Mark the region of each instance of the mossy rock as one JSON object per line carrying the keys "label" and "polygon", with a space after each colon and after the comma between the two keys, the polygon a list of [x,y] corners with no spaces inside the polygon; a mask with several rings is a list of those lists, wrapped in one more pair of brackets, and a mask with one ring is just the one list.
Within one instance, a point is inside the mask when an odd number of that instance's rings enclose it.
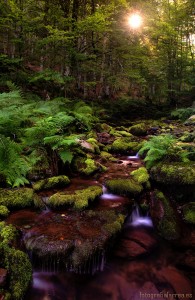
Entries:
{"label": "mossy rock", "polygon": [[46,189],[61,188],[67,186],[70,182],[69,178],[67,176],[63,175],[59,176],[57,176],[45,179],[38,181],[37,182],[33,184],[33,188],[35,191],[46,190]]}
{"label": "mossy rock", "polygon": [[38,203],[38,199],[39,199],[38,195],[35,194],[33,189],[29,188],[20,188],[16,189],[0,189],[0,205],[5,205],[8,209],[12,209],[30,207],[35,205],[35,202]]}
{"label": "mossy rock", "polygon": [[54,207],[56,208],[61,206],[65,206],[69,205],[74,207],[76,209],[83,209],[85,208],[90,204],[88,203],[94,201],[97,197],[101,196],[102,192],[102,188],[99,186],[91,186],[85,189],[79,190],[78,190],[71,192],[57,193],[51,196],[48,200],[48,206]]}
{"label": "mossy rock", "polygon": [[74,161],[74,168],[77,172],[87,176],[91,175],[97,172],[104,172],[105,170],[104,166],[97,162],[95,162],[90,156],[86,158],[76,158]]}
{"label": "mossy rock", "polygon": [[141,193],[141,192],[143,189],[142,185],[133,179],[112,179],[107,181],[106,182],[106,187],[112,192],[121,195],[135,195]]}
{"label": "mossy rock", "polygon": [[195,203],[193,202],[191,202],[183,206],[182,210],[183,212],[184,219],[187,223],[194,224],[195,224]]}
{"label": "mossy rock", "polygon": [[130,133],[124,130],[118,130],[112,129],[110,132],[110,134],[116,137],[132,137],[134,136]]}
{"label": "mossy rock", "polygon": [[2,205],[0,205],[0,217],[4,217],[4,218],[8,216],[10,212],[8,208],[6,206]]}
{"label": "mossy rock", "polygon": [[149,174],[146,168],[145,167],[142,167],[138,168],[138,169],[131,172],[130,174],[133,178],[136,181],[144,186],[149,186]]}
{"label": "mossy rock", "polygon": [[93,148],[93,152],[97,154],[101,153],[100,152],[98,141],[94,138],[90,138],[85,141],[90,144]]}
{"label": "mossy rock", "polygon": [[125,154],[130,152],[137,153],[140,149],[142,145],[142,143],[135,141],[134,138],[130,138],[123,137],[116,139],[113,143],[111,148],[112,152],[117,153],[123,153]]}
{"label": "mossy rock", "polygon": [[100,211],[98,212],[90,211],[86,213],[91,215],[91,216],[94,220],[98,220],[98,222],[101,222],[101,227],[100,235],[99,239],[93,240],[94,239],[88,240],[88,239],[77,245],[74,250],[72,254],[72,262],[74,267],[76,268],[84,264],[89,258],[93,258],[93,255],[98,251],[104,251],[105,244],[109,241],[109,239],[117,234],[121,230],[124,223],[125,217],[123,214],[117,214],[113,211]]}
{"label": "mossy rock", "polygon": [[[16,249],[12,246],[18,235],[18,233],[15,227],[11,225],[6,225],[5,222],[0,222],[0,250],[1,266],[7,270],[8,274],[8,278],[7,283],[5,287],[1,289],[2,295],[6,295],[7,299],[21,300],[23,297],[29,285],[32,278],[32,268],[31,263],[26,253]],[[8,297],[10,294],[10,298]]]}
{"label": "mossy rock", "polygon": [[165,163],[161,163],[158,165],[151,168],[150,173],[152,179],[159,183],[171,185],[194,185],[195,183],[195,163],[189,162],[191,163],[187,163],[177,162],[175,163],[168,163],[170,164]]}
{"label": "mossy rock", "polygon": [[136,124],[130,127],[129,132],[134,135],[137,136],[145,136],[147,134],[148,126],[147,127],[145,123],[138,123],[140,124]]}
{"label": "mossy rock", "polygon": [[161,191],[155,189],[154,194],[154,201],[153,205],[154,205],[156,210],[158,210],[158,217],[154,222],[160,235],[164,238],[168,240],[174,240],[179,238],[180,236],[180,229],[176,214],[176,212],[171,205],[169,199],[166,197],[164,195]]}
{"label": "mossy rock", "polygon": [[195,140],[195,131],[193,132],[184,132],[183,135],[178,139],[182,142],[189,143],[191,142],[194,142]]}

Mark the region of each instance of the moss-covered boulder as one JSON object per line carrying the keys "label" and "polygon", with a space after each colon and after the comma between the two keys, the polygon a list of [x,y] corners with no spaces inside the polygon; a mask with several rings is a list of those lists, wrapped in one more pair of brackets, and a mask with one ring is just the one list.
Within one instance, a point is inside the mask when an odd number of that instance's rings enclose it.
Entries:
{"label": "moss-covered boulder", "polygon": [[103,165],[91,158],[91,156],[87,156],[89,157],[78,157],[74,160],[73,167],[74,168],[76,172],[80,173],[80,174],[88,176],[94,174],[98,172],[102,172],[106,171],[106,169]]}
{"label": "moss-covered boulder", "polygon": [[149,174],[146,168],[145,167],[141,167],[136,170],[132,171],[130,175],[131,175],[131,178],[132,176],[134,180],[138,182],[138,183],[143,185],[143,187],[150,187],[149,178]]}
{"label": "moss-covered boulder", "polygon": [[6,286],[1,289],[1,293],[5,296],[5,299],[16,300],[22,300],[25,293],[32,278],[32,268],[31,263],[26,253],[14,248],[12,244],[13,244],[17,237],[17,230],[11,225],[6,225],[5,222],[0,222],[0,252],[1,266],[7,270],[8,274],[8,278]]}
{"label": "moss-covered boulder", "polygon": [[51,196],[48,200],[48,206],[52,207],[57,208],[61,206],[65,206],[69,205],[74,207],[76,209],[81,209],[86,208],[89,204],[89,202],[93,202],[97,197],[101,196],[102,192],[102,187],[98,186],[91,186],[85,189],[79,190],[78,190],[71,192],[69,192],[57,193]]}
{"label": "moss-covered boulder", "polygon": [[40,202],[40,198],[35,194],[33,189],[29,188],[20,188],[16,189],[0,189],[0,205],[4,205],[9,209],[15,209],[29,207],[36,205],[34,206],[39,206]]}
{"label": "moss-covered boulder", "polygon": [[122,153],[126,154],[132,152],[132,153],[136,153],[140,150],[142,143],[141,143],[137,141],[133,138],[127,137],[120,137],[122,138],[117,138],[113,143],[111,147],[111,151],[115,153]]}
{"label": "moss-covered boulder", "polygon": [[124,130],[117,130],[113,128],[112,129],[111,131],[110,129],[110,135],[114,136],[115,137],[131,137],[132,139],[133,135],[132,134]]}
{"label": "moss-covered boulder", "polygon": [[112,192],[121,195],[135,195],[141,193],[141,192],[143,189],[142,185],[133,179],[112,179],[107,181],[106,180],[105,186]]}
{"label": "moss-covered boulder", "polygon": [[[63,271],[67,269],[71,268],[71,271],[78,271],[78,269],[89,272],[96,267],[93,263],[97,262],[97,267],[100,268],[101,260],[95,260],[97,254],[99,259],[101,254],[102,253],[110,240],[115,234],[121,230],[126,216],[116,211],[112,210],[97,210],[99,211],[86,210],[81,213],[76,211],[74,213],[69,211],[64,214],[59,213],[51,214],[47,217],[47,214],[41,224],[35,224],[35,227],[28,230],[24,237],[24,242],[27,249],[33,254],[33,258],[37,259],[44,265],[56,266],[56,263]],[[81,267],[85,268],[87,262],[87,270]]]}
{"label": "moss-covered boulder", "polygon": [[195,164],[194,162],[186,163],[178,162],[174,162],[176,163],[161,163],[151,168],[150,173],[152,179],[159,183],[171,185],[194,185],[195,183]]}
{"label": "moss-covered boulder", "polygon": [[147,134],[148,126],[147,127],[145,123],[138,123],[140,124],[136,124],[130,127],[129,132],[130,130],[130,133],[136,136],[145,136]]}
{"label": "moss-covered boulder", "polygon": [[187,223],[194,224],[195,224],[195,202],[191,202],[183,206],[182,210],[183,212],[184,219]]}
{"label": "moss-covered boulder", "polygon": [[161,191],[157,190],[155,190],[152,196],[151,211],[150,209],[151,216],[156,227],[160,235],[164,238],[168,240],[174,240],[179,238],[180,236],[180,229],[176,211],[172,206],[169,200]]}
{"label": "moss-covered boulder", "polygon": [[10,212],[8,208],[6,206],[2,205],[0,205],[0,217],[4,217],[4,218],[8,216]]}
{"label": "moss-covered boulder", "polygon": [[44,190],[48,189],[61,188],[67,186],[70,182],[69,178],[67,176],[63,175],[59,176],[57,176],[45,179],[38,181],[37,182],[33,184],[33,189],[36,191]]}

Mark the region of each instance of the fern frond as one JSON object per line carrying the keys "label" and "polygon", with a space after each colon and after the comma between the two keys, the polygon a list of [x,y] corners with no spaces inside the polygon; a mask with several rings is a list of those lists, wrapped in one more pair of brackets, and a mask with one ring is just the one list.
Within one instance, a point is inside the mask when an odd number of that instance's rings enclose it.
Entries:
{"label": "fern frond", "polygon": [[65,164],[67,162],[71,163],[71,162],[73,158],[73,153],[70,151],[59,151],[59,155],[62,160]]}

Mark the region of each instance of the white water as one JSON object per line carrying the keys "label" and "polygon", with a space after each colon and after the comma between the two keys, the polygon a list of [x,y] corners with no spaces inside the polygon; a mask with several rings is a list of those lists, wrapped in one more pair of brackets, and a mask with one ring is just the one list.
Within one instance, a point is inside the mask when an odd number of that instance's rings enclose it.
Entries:
{"label": "white water", "polygon": [[130,160],[138,160],[139,158],[139,154],[137,153],[136,155],[132,156],[131,156],[126,157]]}
{"label": "white water", "polygon": [[127,223],[127,226],[131,226],[136,227],[140,226],[153,227],[153,224],[151,219],[148,215],[144,216],[142,215],[138,206],[134,206],[136,207],[134,208],[130,217]]}
{"label": "white water", "polygon": [[122,198],[122,196],[114,194],[109,192],[107,188],[104,186],[103,187],[103,193],[100,197],[101,200],[114,200],[112,201],[116,200],[120,200],[118,199]]}

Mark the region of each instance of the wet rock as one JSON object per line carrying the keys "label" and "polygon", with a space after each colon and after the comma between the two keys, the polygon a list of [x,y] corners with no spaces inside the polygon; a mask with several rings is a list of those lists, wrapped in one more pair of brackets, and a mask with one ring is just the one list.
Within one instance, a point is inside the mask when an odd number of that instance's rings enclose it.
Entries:
{"label": "wet rock", "polygon": [[[81,213],[75,212],[57,213],[49,212],[44,215],[44,219],[40,216],[37,220],[37,224],[28,229],[23,227],[24,236],[24,243],[27,249],[31,254],[34,264],[38,261],[44,269],[62,268],[67,269],[77,270],[88,261],[90,261],[89,266],[90,272],[94,266],[94,257],[97,253],[101,254],[107,244],[109,239],[115,235],[119,231],[120,231],[124,221],[125,216],[119,213],[115,213],[113,210],[97,211],[96,212],[89,210]],[[95,260],[97,264],[101,263],[99,258]]]}
{"label": "wet rock", "polygon": [[158,281],[164,282],[168,282],[173,288],[175,293],[185,295],[181,297],[183,298],[181,299],[190,299],[186,295],[192,294],[192,289],[191,284],[188,278],[185,277],[180,271],[175,268],[171,266],[169,266],[167,267],[161,268],[158,272],[156,269],[156,276],[158,279]]}
{"label": "wet rock", "polygon": [[171,205],[168,198],[165,197],[163,193],[157,190],[155,190],[151,198],[151,206],[150,213],[153,221],[156,226],[158,231],[162,237],[168,240],[172,240],[177,239],[180,237],[180,228],[176,212]]}
{"label": "wet rock", "polygon": [[135,228],[137,229],[128,228],[130,229],[126,229],[120,242],[120,246],[116,250],[115,255],[122,258],[133,258],[147,254],[151,252],[156,247],[157,243],[157,242],[153,234],[145,229],[141,228]]}
{"label": "wet rock", "polygon": [[0,287],[1,287],[5,286],[8,273],[6,269],[0,268]]}

